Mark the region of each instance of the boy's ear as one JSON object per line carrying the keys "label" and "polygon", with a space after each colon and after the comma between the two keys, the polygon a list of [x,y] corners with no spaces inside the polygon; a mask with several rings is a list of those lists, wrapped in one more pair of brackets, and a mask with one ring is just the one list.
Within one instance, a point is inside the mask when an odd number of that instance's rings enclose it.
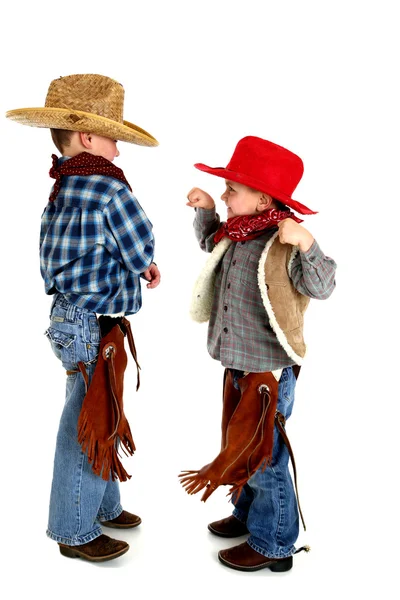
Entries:
{"label": "boy's ear", "polygon": [[273,201],[273,198],[267,194],[263,193],[262,193],[259,198],[257,206],[257,210],[258,212],[262,212],[267,209],[270,208]]}
{"label": "boy's ear", "polygon": [[80,140],[82,144],[85,148],[91,149],[92,147],[91,139],[91,135],[90,133],[86,133],[80,132]]}

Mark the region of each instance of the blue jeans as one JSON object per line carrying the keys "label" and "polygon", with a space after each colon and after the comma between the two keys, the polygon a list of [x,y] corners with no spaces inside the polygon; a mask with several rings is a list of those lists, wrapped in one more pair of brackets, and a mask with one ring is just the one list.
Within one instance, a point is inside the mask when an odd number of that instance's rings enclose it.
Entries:
{"label": "blue jeans", "polygon": [[[77,424],[83,400],[86,393],[83,377],[80,372],[67,375],[66,392],[66,399],[60,422],[56,445],[47,534],[51,539],[64,544],[74,546],[89,542],[102,534],[99,522],[116,518],[122,512],[118,481],[105,481],[93,473],[87,458],[77,440]],[[85,364],[90,380],[93,374],[96,363],[100,340],[100,332],[95,313],[78,307],[68,302],[61,294],[57,294],[53,302],[50,317],[50,326],[46,333],[55,354],[61,361],[63,368],[69,371],[76,370],[79,360]]]}
{"label": "blue jeans", "polygon": [[[297,539],[299,531],[299,517],[296,498],[293,485],[288,466],[289,453],[275,425],[273,454],[271,466],[267,467],[263,473],[260,468],[248,481],[238,499],[233,499],[235,507],[233,513],[236,518],[247,525],[250,535],[247,542],[254,550],[267,557],[274,558],[283,558],[292,555],[295,551],[294,545]],[[283,370],[279,383],[278,410],[288,419],[292,412],[296,380],[292,368],[288,367]]]}

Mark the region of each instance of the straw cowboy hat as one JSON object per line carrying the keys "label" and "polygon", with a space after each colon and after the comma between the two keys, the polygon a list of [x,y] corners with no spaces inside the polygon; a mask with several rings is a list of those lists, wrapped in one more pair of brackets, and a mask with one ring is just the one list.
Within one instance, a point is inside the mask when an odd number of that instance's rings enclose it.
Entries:
{"label": "straw cowboy hat", "polygon": [[24,108],[7,111],[6,117],[22,124],[31,126],[93,133],[99,135],[118,140],[145,146],[157,146],[158,142],[152,135],[139,127],[123,119],[124,90],[122,85],[109,77],[95,74],[79,74],[62,77],[53,80],[50,84],[45,103],[45,107],[35,108]]}
{"label": "straw cowboy hat", "polygon": [[253,136],[247,136],[239,141],[236,147],[231,159],[226,168],[222,167],[213,168],[198,162],[194,165],[197,169],[231,181],[237,182],[269,195],[302,214],[314,214],[316,213],[291,197],[303,174],[303,162],[296,154],[272,142]]}

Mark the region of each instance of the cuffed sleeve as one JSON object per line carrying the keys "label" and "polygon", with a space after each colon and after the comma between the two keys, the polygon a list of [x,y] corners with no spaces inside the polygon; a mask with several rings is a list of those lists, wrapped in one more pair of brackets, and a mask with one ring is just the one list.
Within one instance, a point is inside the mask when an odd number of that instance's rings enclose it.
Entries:
{"label": "cuffed sleeve", "polygon": [[204,208],[195,209],[196,213],[194,221],[194,229],[196,237],[202,250],[207,252],[211,252],[215,245],[214,236],[220,225],[220,218],[216,211],[215,207],[211,209],[202,209]]}

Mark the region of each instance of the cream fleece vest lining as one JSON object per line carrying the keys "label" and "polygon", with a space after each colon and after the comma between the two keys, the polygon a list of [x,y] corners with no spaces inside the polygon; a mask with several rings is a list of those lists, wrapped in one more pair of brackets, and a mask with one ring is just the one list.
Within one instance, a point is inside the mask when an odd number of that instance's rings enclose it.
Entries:
{"label": "cream fleece vest lining", "polygon": [[[225,237],[216,245],[207,260],[194,286],[190,311],[190,315],[193,320],[200,323],[208,321],[210,317],[213,303],[216,276],[215,269],[225,254],[232,243],[230,239]],[[284,332],[279,325],[267,293],[267,288],[265,282],[265,266],[270,248],[277,238],[279,232],[276,232],[268,241],[260,257],[257,276],[261,297],[272,328],[279,342],[287,354],[296,364],[301,365],[303,359],[294,350],[290,345]],[[292,249],[288,264],[288,270],[289,276],[293,261],[299,250],[295,245]]]}

